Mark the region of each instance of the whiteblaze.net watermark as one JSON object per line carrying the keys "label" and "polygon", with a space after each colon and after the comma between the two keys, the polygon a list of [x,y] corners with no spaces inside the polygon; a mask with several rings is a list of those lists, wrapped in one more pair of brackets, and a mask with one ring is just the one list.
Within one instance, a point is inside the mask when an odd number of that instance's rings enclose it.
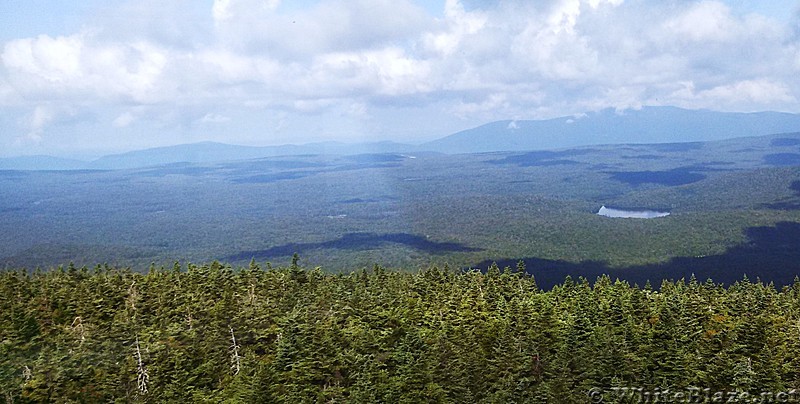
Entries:
{"label": "whiteblaze.net watermark", "polygon": [[651,389],[632,387],[609,387],[601,388],[597,387],[589,390],[588,394],[591,403],[614,403],[618,402],[635,403],[800,403],[800,389],[794,389],[786,391],[765,391],[757,393],[729,390],[715,390],[708,388],[693,387],[681,388],[659,388]]}

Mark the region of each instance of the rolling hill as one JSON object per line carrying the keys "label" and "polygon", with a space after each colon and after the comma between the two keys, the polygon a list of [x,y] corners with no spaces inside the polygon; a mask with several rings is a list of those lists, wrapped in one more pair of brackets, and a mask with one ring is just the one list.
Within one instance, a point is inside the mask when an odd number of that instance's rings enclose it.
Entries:
{"label": "rolling hill", "polygon": [[435,152],[449,154],[556,149],[573,147],[598,145],[699,142],[800,131],[800,114],[774,112],[736,113],[681,109],[673,107],[646,107],[639,110],[618,111],[607,109],[578,116],[568,116],[545,120],[509,120],[493,122],[418,145],[412,145],[387,141],[350,144],[333,141],[307,144],[258,147],[234,145],[212,142],[204,142],[146,149],[110,155],[88,162],[45,156],[27,156],[0,159],[0,169],[37,170],[112,169],[128,169],[178,163],[207,163],[293,155],[351,155],[375,153],[410,153]]}
{"label": "rolling hill", "polygon": [[375,153],[407,152],[417,150],[416,146],[386,141],[351,144],[331,141],[298,145],[287,145],[258,147],[226,144],[215,142],[203,142],[145,149],[116,154],[107,155],[91,161],[86,161],[48,156],[24,156],[5,158],[0,158],[0,170],[112,170],[140,168],[179,163],[209,163],[283,156],[316,155],[351,155]]}

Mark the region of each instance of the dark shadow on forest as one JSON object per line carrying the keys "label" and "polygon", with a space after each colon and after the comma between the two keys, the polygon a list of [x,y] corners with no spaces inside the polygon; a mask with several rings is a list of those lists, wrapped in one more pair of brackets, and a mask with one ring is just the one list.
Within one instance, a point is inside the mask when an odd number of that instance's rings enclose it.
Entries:
{"label": "dark shadow on forest", "polygon": [[[390,168],[401,166],[397,161],[403,156],[391,155],[359,155],[357,156],[347,156],[343,159],[349,163],[338,165],[333,163],[323,164],[318,163],[294,162],[290,161],[282,167],[279,162],[269,161],[262,161],[254,165],[237,166],[232,174],[234,177],[230,181],[236,183],[273,183],[278,181],[293,180],[320,174],[357,170]],[[280,169],[286,170],[305,169],[300,171],[285,171],[263,172],[273,169]]]}
{"label": "dark shadow on forest", "polygon": [[20,212],[25,210],[24,208],[20,207],[0,207],[0,214],[11,213]]}
{"label": "dark shadow on forest", "polygon": [[765,164],[775,166],[793,166],[800,165],[800,154],[796,153],[778,153],[774,154],[769,154],[764,156],[763,160]]}
{"label": "dark shadow on forest", "polygon": [[488,161],[488,163],[500,165],[516,165],[522,167],[539,167],[561,165],[570,165],[581,164],[575,160],[564,159],[563,157],[575,156],[589,154],[596,151],[592,149],[581,149],[579,150],[553,151],[535,151],[516,155],[508,156],[502,159]]}
{"label": "dark shadow on forest", "polygon": [[651,149],[660,152],[684,152],[701,149],[703,148],[703,142],[685,142],[683,143],[667,143],[646,145]]}
{"label": "dark shadow on forest", "polygon": [[630,159],[649,160],[660,160],[666,158],[666,156],[657,155],[649,154],[645,154],[641,155],[628,155],[620,156],[620,158],[625,159]]}
{"label": "dark shadow on forest", "polygon": [[710,162],[698,163],[687,166],[679,167],[682,169],[693,171],[713,172],[728,171],[734,171],[730,168],[720,168],[715,166],[732,166],[736,164],[736,163],[728,161],[708,161]]}
{"label": "dark shadow on forest", "polygon": [[[748,242],[731,248],[723,254],[703,257],[678,257],[664,263],[621,268],[610,268],[606,263],[594,261],[575,263],[531,257],[521,259],[526,263],[527,272],[534,275],[538,285],[544,289],[550,289],[554,286],[562,283],[567,275],[575,278],[582,276],[593,282],[598,276],[606,274],[613,280],[618,278],[642,286],[649,280],[654,287],[658,287],[662,280],[690,279],[693,274],[700,281],[708,279],[727,285],[742,280],[745,275],[752,281],[772,282],[778,287],[791,284],[796,276],[800,275],[800,223],[790,222],[779,222],[773,227],[750,227],[745,232]],[[494,261],[502,268],[507,267],[515,268],[519,259],[504,259],[493,261],[483,261],[471,267],[485,272]]]}
{"label": "dark shadow on forest", "polygon": [[375,249],[391,243],[401,244],[431,254],[441,254],[451,252],[473,252],[482,250],[457,243],[432,241],[422,236],[405,233],[377,234],[371,233],[348,233],[337,239],[318,243],[292,243],[261,250],[245,251],[226,257],[226,261],[243,261],[252,259],[261,260],[266,260],[293,255],[295,253],[302,255],[305,251],[319,249],[360,250]]}
{"label": "dark shadow on forest", "polygon": [[399,154],[385,153],[370,153],[366,154],[363,154],[344,156],[344,159],[358,163],[390,163],[403,161],[407,158]]}
{"label": "dark shadow on forest", "polygon": [[226,163],[220,167],[229,170],[225,175],[232,176],[254,176],[262,174],[266,172],[283,172],[289,170],[296,170],[307,169],[311,172],[317,172],[329,166],[323,163],[292,160],[280,160],[256,159],[243,162],[234,162]]}
{"label": "dark shadow on forest", "polygon": [[602,164],[596,164],[592,165],[589,169],[599,172],[607,171],[610,170],[619,169],[624,166],[623,165],[618,163],[611,164],[605,163],[600,163]]}
{"label": "dark shadow on forest", "polygon": [[794,196],[783,201],[766,204],[762,206],[769,209],[782,210],[800,210],[800,181],[797,180],[792,182],[789,188],[794,192]]}
{"label": "dark shadow on forest", "polygon": [[774,147],[787,147],[796,146],[800,145],[800,139],[794,138],[776,138],[776,139],[771,140],[770,145]]}
{"label": "dark shadow on forest", "polygon": [[668,186],[676,186],[689,184],[700,181],[707,177],[703,174],[697,173],[694,167],[680,167],[675,169],[660,171],[614,171],[606,172],[614,180],[626,183],[633,186],[637,186],[650,183]]}

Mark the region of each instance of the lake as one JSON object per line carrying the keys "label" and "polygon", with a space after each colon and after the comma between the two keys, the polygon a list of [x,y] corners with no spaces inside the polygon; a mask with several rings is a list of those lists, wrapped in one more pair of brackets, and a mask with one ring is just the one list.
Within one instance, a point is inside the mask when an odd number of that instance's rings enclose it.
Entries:
{"label": "lake", "polygon": [[667,216],[671,213],[666,212],[647,210],[625,210],[609,208],[602,206],[596,214],[603,216],[614,218],[639,218],[648,219]]}

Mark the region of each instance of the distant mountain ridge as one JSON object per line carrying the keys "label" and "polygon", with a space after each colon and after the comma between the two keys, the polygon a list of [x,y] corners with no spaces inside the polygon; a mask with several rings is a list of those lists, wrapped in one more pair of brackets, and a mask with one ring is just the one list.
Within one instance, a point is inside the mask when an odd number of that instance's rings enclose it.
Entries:
{"label": "distant mountain ridge", "polygon": [[0,158],[0,170],[64,170],[91,169],[95,170],[128,169],[177,163],[196,163],[229,161],[293,155],[318,154],[349,155],[375,153],[397,153],[417,150],[415,146],[392,142],[381,142],[350,144],[332,141],[299,145],[288,145],[259,147],[235,145],[213,142],[203,142],[145,149],[104,156],[92,161],[82,161],[49,156],[26,156],[6,158]]}
{"label": "distant mountain ridge", "polygon": [[629,110],[619,113],[612,108],[577,116],[570,116],[544,120],[497,121],[450,135],[421,145],[426,150],[454,153],[469,153],[499,151],[556,149],[604,144],[676,143],[721,140],[733,138],[800,131],[800,114],[774,112],[740,113],[717,112],[702,110],[689,110],[672,107],[645,107],[638,110]]}
{"label": "distant mountain ridge", "polygon": [[438,152],[447,154],[556,149],[606,144],[634,144],[699,142],[800,131],[800,114],[773,112],[741,113],[719,112],[704,110],[689,110],[673,107],[645,107],[640,109],[617,112],[613,108],[575,116],[568,116],[544,120],[508,120],[492,122],[419,145],[412,145],[385,141],[368,143],[348,144],[335,141],[295,145],[256,147],[207,142],[161,147],[105,156],[90,162],[46,156],[31,156],[0,158],[0,169],[35,170],[125,169],[184,162],[191,163],[226,161],[293,155],[312,154],[350,155],[376,153]]}
{"label": "distant mountain ridge", "polygon": [[201,142],[190,144],[162,147],[105,156],[89,163],[88,168],[103,169],[118,169],[133,168],[183,162],[193,163],[206,162],[241,160],[280,156],[310,154],[345,154],[381,153],[398,152],[413,149],[414,146],[391,142],[383,142],[352,144],[337,142],[325,142],[300,145],[289,145],[258,147],[234,145],[212,142]]}

